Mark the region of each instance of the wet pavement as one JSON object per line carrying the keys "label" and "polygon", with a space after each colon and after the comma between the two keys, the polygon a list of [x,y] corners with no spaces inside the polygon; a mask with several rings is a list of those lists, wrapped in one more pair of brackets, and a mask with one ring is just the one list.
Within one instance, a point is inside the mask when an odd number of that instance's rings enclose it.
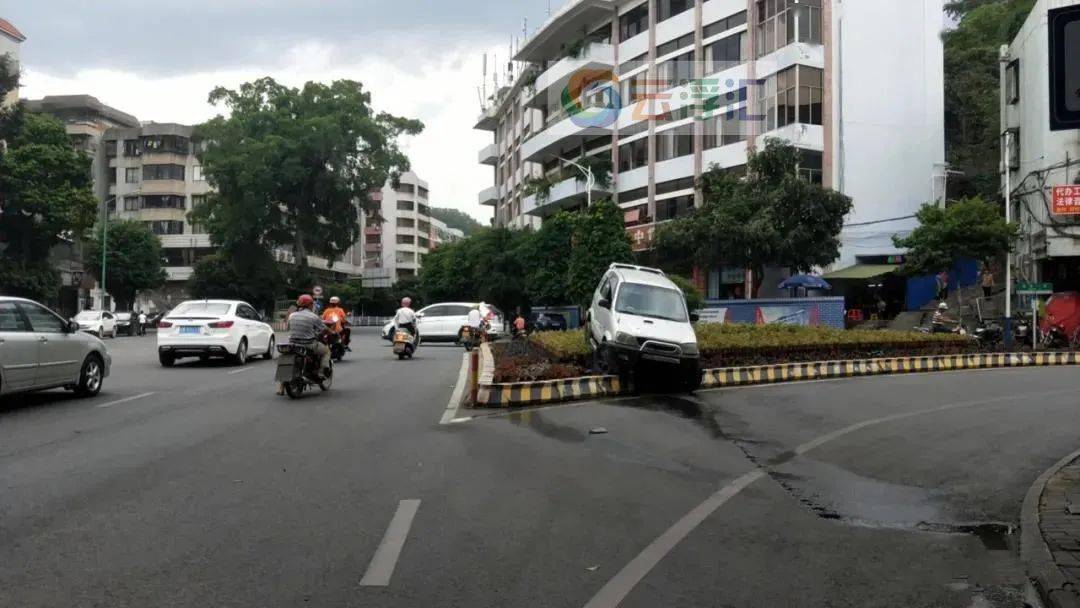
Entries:
{"label": "wet pavement", "polygon": [[1052,607],[1074,608],[1080,605],[1080,458],[1060,470],[1049,479],[1044,489],[1039,505],[1039,521],[1041,535],[1051,553],[1052,559],[1064,579],[1059,588],[1045,590],[1051,597]]}

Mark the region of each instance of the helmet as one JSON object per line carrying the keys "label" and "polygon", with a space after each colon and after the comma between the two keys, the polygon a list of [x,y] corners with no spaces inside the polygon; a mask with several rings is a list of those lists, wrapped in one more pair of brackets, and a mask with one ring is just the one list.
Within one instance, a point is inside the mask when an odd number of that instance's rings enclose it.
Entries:
{"label": "helmet", "polygon": [[410,297],[404,297],[401,302],[401,307],[406,308],[411,307],[412,301]]}
{"label": "helmet", "polygon": [[314,305],[314,300],[312,296],[307,294],[304,294],[298,297],[297,304],[298,308],[310,308]]}
{"label": "helmet", "polygon": [[334,305],[336,304],[340,304],[340,298],[336,296],[330,298],[330,304]]}
{"label": "helmet", "polygon": [[944,311],[949,309],[948,304],[945,302],[941,302],[938,307],[939,310]]}

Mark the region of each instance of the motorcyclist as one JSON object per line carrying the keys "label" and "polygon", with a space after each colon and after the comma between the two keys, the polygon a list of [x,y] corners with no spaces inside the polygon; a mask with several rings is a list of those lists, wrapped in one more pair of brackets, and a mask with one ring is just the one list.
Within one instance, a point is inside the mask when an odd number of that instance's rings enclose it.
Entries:
{"label": "motorcyclist", "polygon": [[327,322],[332,322],[331,330],[341,335],[342,343],[347,349],[350,342],[351,332],[346,322],[347,318],[347,314],[344,309],[340,306],[340,298],[335,296],[330,298],[329,305],[322,313],[322,319]]}
{"label": "motorcyclist", "polygon": [[313,311],[314,301],[312,296],[305,294],[299,297],[297,301],[297,311],[290,315],[288,322],[290,333],[290,344],[311,348],[317,354],[320,360],[320,367],[322,379],[329,376],[331,367],[331,353],[329,347],[319,339],[326,327],[325,322]]}
{"label": "motorcyclist", "polygon": [[401,302],[401,306],[396,312],[394,318],[394,324],[396,329],[407,330],[412,334],[414,344],[419,343],[419,334],[416,321],[416,312],[411,308],[412,302],[411,297],[404,297]]}
{"label": "motorcyclist", "polygon": [[933,333],[952,333],[955,331],[954,327],[958,322],[947,315],[949,308],[947,302],[941,302],[933,316],[932,321],[932,327]]}

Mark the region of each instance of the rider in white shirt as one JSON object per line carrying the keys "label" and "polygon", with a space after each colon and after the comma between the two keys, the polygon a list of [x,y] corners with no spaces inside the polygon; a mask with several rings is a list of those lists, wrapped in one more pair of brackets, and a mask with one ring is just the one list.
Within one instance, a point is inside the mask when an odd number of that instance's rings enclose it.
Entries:
{"label": "rider in white shirt", "polygon": [[467,324],[470,328],[477,329],[481,327],[483,321],[483,317],[478,307],[474,307],[469,312],[467,316]]}
{"label": "rider in white shirt", "polygon": [[410,297],[405,297],[401,302],[401,307],[395,312],[394,323],[396,329],[404,329],[410,331],[414,337],[414,341],[419,339],[419,334],[416,319],[416,314],[411,307],[412,301]]}

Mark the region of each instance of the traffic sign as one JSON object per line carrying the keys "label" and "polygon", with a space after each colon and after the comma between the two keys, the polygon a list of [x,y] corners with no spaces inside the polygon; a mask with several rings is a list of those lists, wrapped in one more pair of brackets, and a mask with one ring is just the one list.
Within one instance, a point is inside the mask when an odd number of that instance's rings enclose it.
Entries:
{"label": "traffic sign", "polygon": [[1018,282],[1016,285],[1016,290],[1018,294],[1033,295],[1050,295],[1054,293],[1053,284],[1051,283],[1038,283]]}
{"label": "traffic sign", "polygon": [[313,287],[312,292],[315,297],[322,297],[324,292],[323,287],[317,285]]}

